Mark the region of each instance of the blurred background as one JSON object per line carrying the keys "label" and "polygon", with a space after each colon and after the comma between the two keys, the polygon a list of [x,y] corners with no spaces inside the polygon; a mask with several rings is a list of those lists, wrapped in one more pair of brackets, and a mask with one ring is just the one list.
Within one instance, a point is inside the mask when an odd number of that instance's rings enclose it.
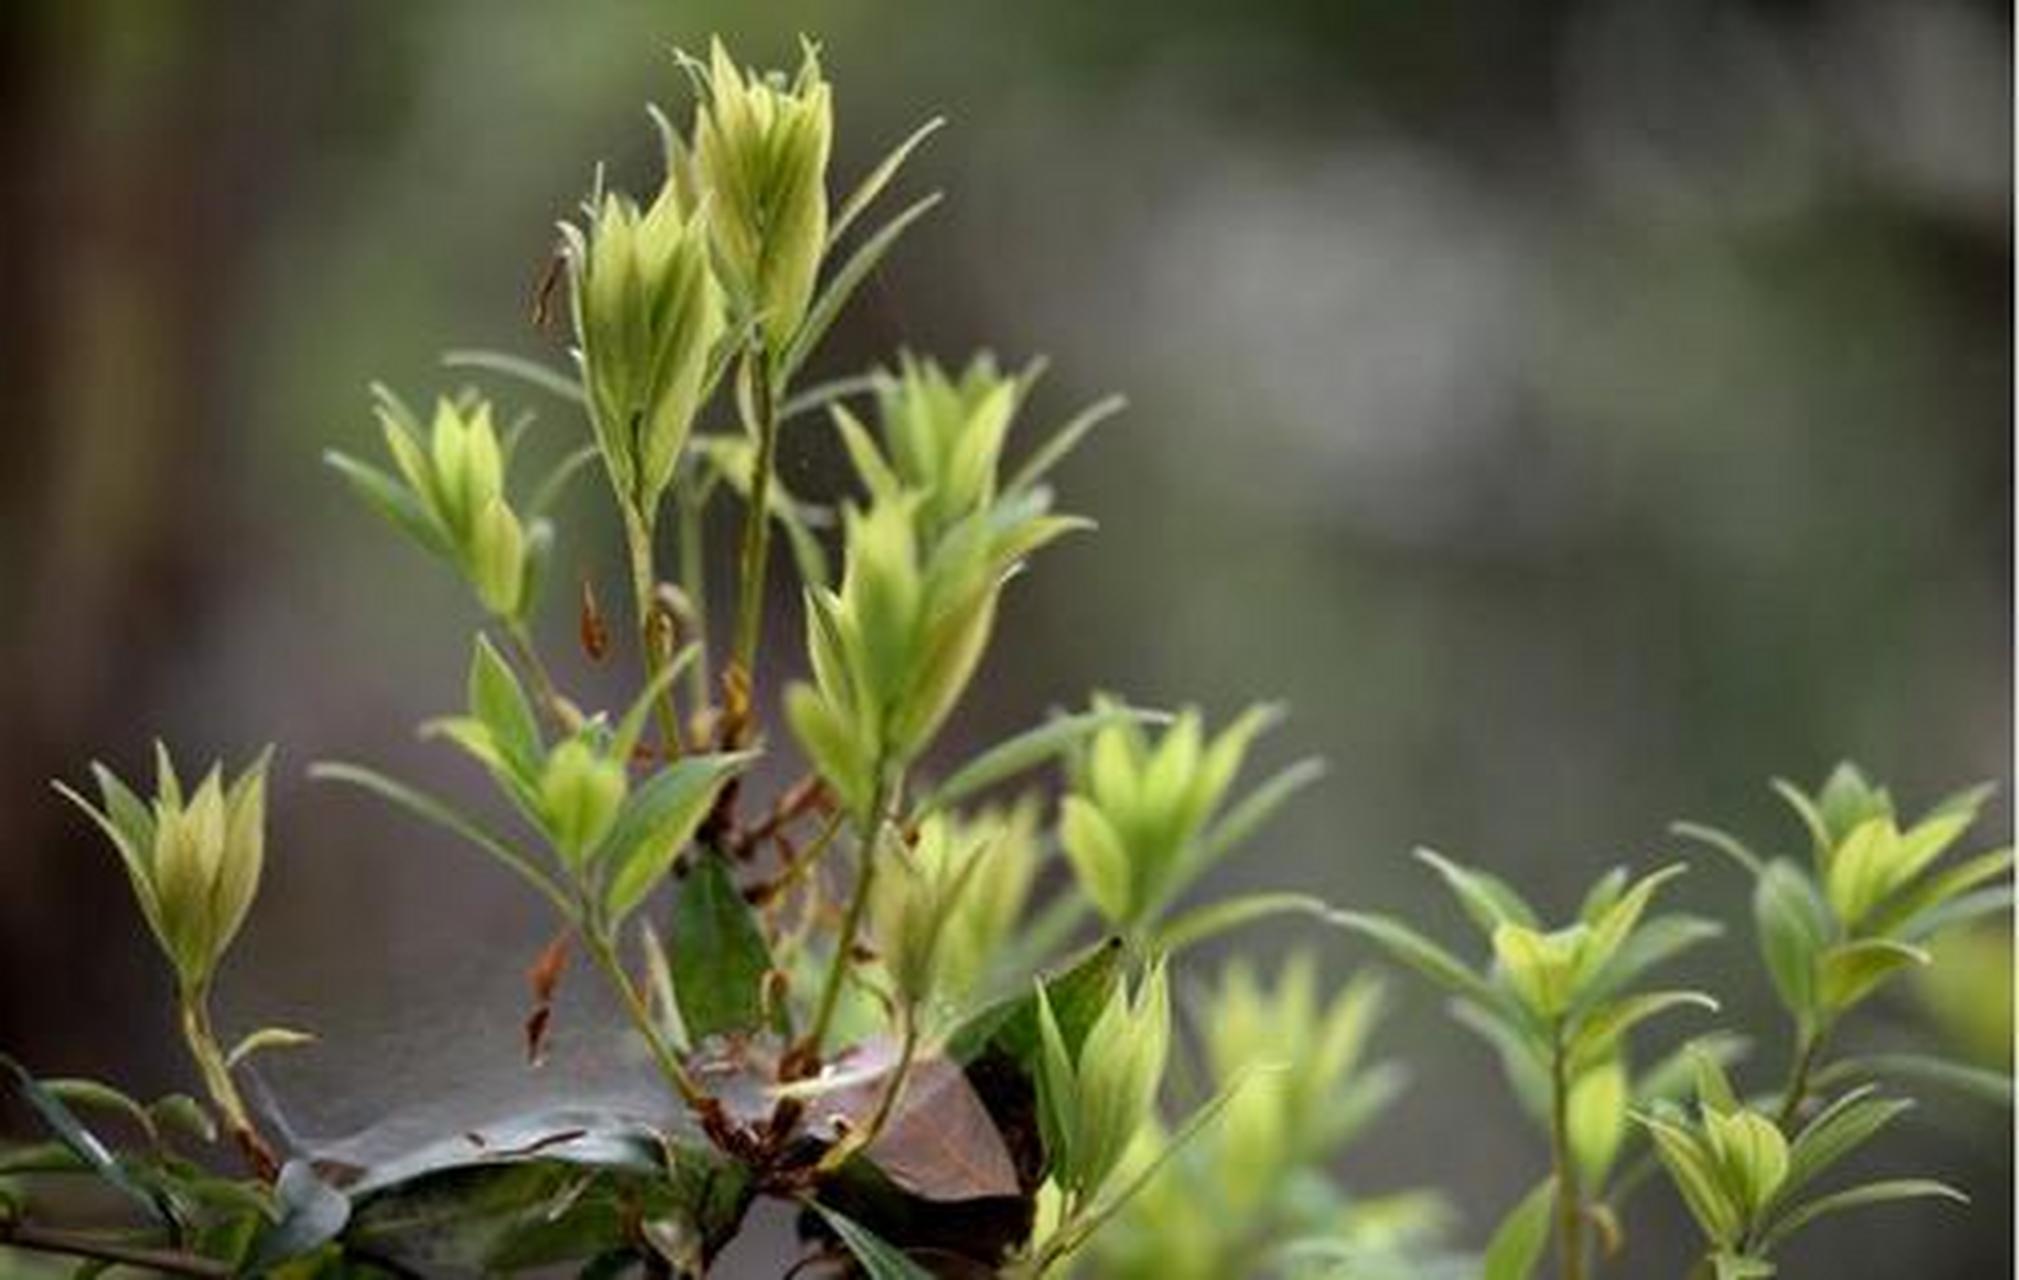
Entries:
{"label": "blurred background", "polygon": [[[949,753],[1105,687],[1150,704],[1196,701],[1218,718],[1259,697],[1293,706],[1261,764],[1319,752],[1332,773],[1209,888],[1280,886],[1420,916],[1453,944],[1467,935],[1407,850],[1422,842],[1511,876],[1560,914],[1606,865],[1668,853],[1667,823],[1688,815],[1791,850],[1798,832],[1765,785],[1855,758],[1917,808],[1958,784],[2012,775],[2012,11],[1994,2],[1159,0],[823,4],[29,0],[0,15],[0,193],[11,309],[0,325],[0,587],[14,604],[0,647],[0,1039],[44,1074],[102,1074],[142,1094],[184,1086],[160,969],[110,851],[46,786],[96,757],[138,771],[156,733],[192,760],[282,742],[267,892],[221,982],[227,1024],[306,1023],[331,1044],[268,1070],[299,1129],[335,1135],[434,1100],[518,1088],[524,964],[546,935],[538,905],[484,863],[367,800],[305,783],[308,760],[346,755],[475,795],[471,772],[413,740],[413,723],[457,704],[472,616],[452,583],[361,511],[318,462],[324,446],[376,452],[364,387],[377,377],[420,399],[457,382],[435,353],[472,344],[562,359],[528,309],[554,237],[600,161],[633,190],[658,180],[645,100],[687,108],[667,47],[723,31],[743,59],[789,63],[796,31],[818,35],[838,91],[838,186],[929,113],[951,118],[903,181],[950,194],[864,295],[826,355],[837,372],[910,344],[954,361],[985,344],[1010,362],[1049,353],[1039,420],[1119,389],[1133,406],[1060,472],[1067,505],[1101,520],[1021,581]],[[1413,1065],[1413,1088],[1341,1169],[1357,1190],[1448,1186],[1475,1247],[1545,1158],[1501,1096],[1496,1064],[1421,988],[1402,983],[1383,1045]],[[1852,1216],[1790,1249],[1795,1275],[1982,1277],[2012,1270],[2010,1114],[1936,1098],[1874,1160],[1972,1187],[1977,1205]],[[1959,990],[1902,994],[1856,1034],[1871,1045],[1918,1028],[1993,1066],[2010,1065],[2010,935],[1992,930]],[[586,486],[565,509],[551,647],[569,646],[571,578],[587,568],[622,600],[608,519]],[[1742,1020],[1772,1026],[1767,987],[1745,940],[1683,966]],[[1666,1190],[1644,1199],[1632,1271],[1671,1272],[1690,1228]],[[1348,940],[1297,927],[1260,929],[1240,942],[1269,956],[1310,945],[1338,976],[1372,958]],[[1702,911],[1744,912],[1741,877],[1704,858],[1677,898]],[[786,445],[786,476],[817,493],[832,455],[807,433]],[[580,422],[501,384],[501,398],[546,410],[541,447],[572,446]],[[1785,1046],[1766,1042],[1751,1070],[1778,1079]],[[2001,796],[1982,842],[2008,838],[2012,808]]]}

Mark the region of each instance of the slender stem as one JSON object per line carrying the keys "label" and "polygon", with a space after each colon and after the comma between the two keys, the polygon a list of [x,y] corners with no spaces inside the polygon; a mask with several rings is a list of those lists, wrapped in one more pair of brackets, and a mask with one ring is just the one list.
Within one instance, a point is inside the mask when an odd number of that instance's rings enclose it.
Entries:
{"label": "slender stem", "polygon": [[646,1002],[617,956],[613,942],[599,927],[586,927],[583,932],[586,944],[595,962],[618,994],[634,1027],[646,1042],[659,1069],[684,1103],[699,1112],[704,1109],[708,1099],[662,1035]]}
{"label": "slender stem", "polygon": [[709,704],[712,686],[707,640],[707,618],[705,556],[705,528],[706,494],[702,490],[676,490],[676,507],[678,522],[678,549],[682,588],[694,613],[695,640],[700,646],[688,673],[691,710],[698,712]]}
{"label": "slender stem", "polygon": [[741,556],[738,611],[733,660],[754,686],[754,672],[761,634],[770,523],[768,507],[771,476],[774,469],[778,424],[775,393],[767,350],[760,341],[745,354],[743,369],[750,386],[750,417],[757,445],[750,482]]}
{"label": "slender stem", "polygon": [[1784,1133],[1790,1131],[1809,1092],[1809,1082],[1826,1037],[1825,1031],[1801,1028],[1797,1030],[1796,1044],[1782,1098],[1776,1117],[1776,1124]]}
{"label": "slender stem", "polygon": [[1563,1027],[1560,1020],[1553,1031],[1551,1061],[1552,1114],[1551,1119],[1552,1162],[1555,1175],[1559,1263],[1559,1274],[1563,1280],[1584,1280],[1585,1272],[1582,1201],[1575,1155],[1569,1142],[1567,1058]]}
{"label": "slender stem", "polygon": [[884,1129],[895,1109],[913,1065],[918,1045],[918,1020],[915,1006],[908,1003],[901,1007],[902,1028],[899,1060],[882,1093],[876,1109],[862,1134],[860,1145],[865,1148],[872,1144]]}
{"label": "slender stem", "polygon": [[183,993],[181,1000],[181,1025],[185,1042],[201,1074],[207,1092],[224,1119],[226,1128],[259,1178],[270,1183],[278,1174],[278,1162],[270,1145],[259,1132],[230,1073],[229,1065],[216,1039],[208,1006],[208,990],[200,985]]}
{"label": "slender stem", "polygon": [[154,1273],[205,1278],[209,1280],[229,1280],[236,1272],[224,1262],[178,1251],[125,1245],[80,1232],[41,1227],[0,1217],[0,1247],[92,1260]]}
{"label": "slender stem", "polygon": [[842,813],[837,812],[830,816],[806,848],[784,867],[778,876],[765,887],[765,900],[775,900],[798,884],[819,861],[839,831],[843,818]]}
{"label": "slender stem", "polygon": [[873,788],[867,816],[860,825],[862,855],[860,868],[844,916],[814,1019],[805,1041],[812,1054],[818,1056],[835,1012],[854,946],[872,889],[877,862],[876,849],[884,822],[884,811],[887,792],[879,765],[877,785]]}
{"label": "slender stem", "polygon": [[[663,627],[655,623],[658,613],[655,601],[657,579],[654,563],[654,530],[650,518],[626,506],[624,519],[632,581],[635,614],[647,680],[656,680],[671,658],[671,649]],[[670,688],[664,688],[654,702],[666,758],[678,757],[682,749],[677,715]]]}
{"label": "slender stem", "polygon": [[558,730],[564,733],[573,732],[574,728],[563,706],[563,701],[550,672],[540,657],[530,631],[523,621],[514,619],[507,622],[506,635],[517,662],[527,673],[533,685],[536,702]]}

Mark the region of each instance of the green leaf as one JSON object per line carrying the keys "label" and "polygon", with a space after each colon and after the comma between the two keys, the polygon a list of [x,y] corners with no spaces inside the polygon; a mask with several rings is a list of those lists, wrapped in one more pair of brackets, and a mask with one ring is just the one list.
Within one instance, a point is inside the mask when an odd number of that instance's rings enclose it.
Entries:
{"label": "green leaf", "polygon": [[917,803],[913,816],[917,818],[958,805],[973,796],[1055,758],[1107,726],[1123,722],[1164,723],[1170,720],[1168,714],[1127,707],[1113,707],[1055,716],[1000,743],[964,764]]}
{"label": "green leaf", "polygon": [[244,1036],[228,1054],[225,1062],[228,1068],[235,1068],[254,1054],[268,1050],[300,1047],[315,1043],[318,1037],[310,1033],[284,1027],[268,1026]]}
{"label": "green leaf", "polygon": [[1882,935],[1894,934],[1913,929],[1928,915],[1982,883],[2008,871],[2014,862],[2011,849],[1999,849],[1970,859],[1920,881],[1882,904],[1867,923],[1871,932]]}
{"label": "green leaf", "polygon": [[1927,965],[1932,959],[1926,950],[1888,939],[1865,938],[1832,947],[1823,953],[1818,968],[1818,997],[1823,1008],[1831,1014],[1840,1013],[1864,999],[1885,979],[1903,967]]}
{"label": "green leaf", "polygon": [[1486,1041],[1497,1052],[1510,1089],[1529,1116],[1542,1124],[1549,1122],[1552,1085],[1550,1073],[1548,1042],[1528,1021],[1510,1018],[1505,1011],[1488,1009],[1469,999],[1455,998],[1448,1004],[1451,1017]]}
{"label": "green leaf", "polygon": [[1761,1247],[1768,1250],[1818,1219],[1831,1214],[1854,1208],[1909,1199],[1935,1197],[1968,1204],[1969,1197],[1962,1192],[1938,1181],[1926,1179],[1897,1179],[1874,1182],[1823,1196],[1793,1210],[1772,1225],[1762,1237]]}
{"label": "green leaf", "polygon": [[515,672],[484,635],[477,635],[467,683],[470,713],[485,725],[515,773],[529,784],[536,776],[543,749],[535,715]]}
{"label": "green leaf", "polygon": [[1322,917],[1328,910],[1327,904],[1313,895],[1288,892],[1265,892],[1238,896],[1207,903],[1182,914],[1162,927],[1156,936],[1155,949],[1161,952],[1174,952],[1222,933],[1272,915],[1298,913]]}
{"label": "green leaf", "polygon": [[592,444],[574,450],[554,466],[534,489],[524,508],[524,514],[529,521],[535,521],[553,508],[576,475],[599,459],[601,453],[600,446]]}
{"label": "green leaf", "polygon": [[1675,822],[1670,825],[1670,833],[1704,846],[1722,854],[1757,877],[1765,872],[1765,864],[1761,858],[1734,836],[1717,828],[1690,822]]}
{"label": "green leaf", "polygon": [[607,878],[606,909],[612,927],[621,923],[667,875],[679,853],[711,810],[724,784],[756,757],[753,752],[685,757],[660,771],[634,792],[592,860]]}
{"label": "green leaf", "polygon": [[436,797],[367,768],[341,762],[318,762],[310,767],[309,776],[314,779],[343,782],[371,792],[420,817],[458,835],[497,859],[547,897],[565,919],[574,920],[577,914],[573,902],[527,854]]}
{"label": "green leaf", "polygon": [[1586,1006],[1608,998],[1631,984],[1649,970],[1696,946],[1722,936],[1723,926],[1712,920],[1677,913],[1649,918],[1632,932],[1620,946],[1603,972],[1580,994],[1579,1005]]}
{"label": "green leaf", "polygon": [[870,1280],[931,1280],[931,1274],[911,1261],[905,1254],[860,1224],[836,1211],[814,1201],[812,1206],[861,1264]]}
{"label": "green leaf", "polygon": [[586,407],[588,400],[580,381],[571,375],[526,358],[498,351],[475,349],[461,349],[444,352],[442,362],[446,367],[479,369],[512,378],[550,393],[566,401]]}
{"label": "green leaf", "polygon": [[894,216],[858,248],[829,281],[787,346],[777,374],[781,381],[789,379],[803,363],[824,336],[853,294],[908,228],[941,200],[941,194],[936,192],[914,202]]}
{"label": "green leaf", "polygon": [[25,1067],[9,1055],[0,1052],[0,1066],[15,1078],[16,1088],[24,1100],[56,1137],[104,1181],[121,1192],[162,1224],[174,1226],[175,1218],[171,1208],[160,1195],[144,1186],[131,1175],[101,1139],[80,1121],[64,1102],[30,1074]]}
{"label": "green leaf", "polygon": [[852,224],[872,203],[894,177],[913,151],[946,123],[944,117],[933,117],[925,122],[899,143],[870,171],[840,205],[828,231],[827,242],[830,247],[837,243]]}
{"label": "green leaf", "polygon": [[1867,1076],[1929,1084],[2010,1108],[2014,1103],[2014,1081],[2009,1073],[1984,1069],[1929,1055],[1897,1053],[1847,1057],[1835,1060],[1815,1077],[1818,1085]]}
{"label": "green leaf", "polygon": [[1779,1193],[1782,1201],[1867,1141],[1913,1104],[1910,1100],[1875,1098],[1871,1086],[1844,1094],[1815,1116],[1795,1137],[1789,1148],[1788,1173]]}
{"label": "green leaf", "polygon": [[1736,1239],[1745,1226],[1741,1208],[1732,1202],[1724,1187],[1715,1160],[1694,1135],[1682,1127],[1645,1112],[1634,1112],[1632,1117],[1649,1132],[1657,1152],[1684,1201],[1709,1239],[1720,1244]]}
{"label": "green leaf", "polygon": [[1573,1063],[1594,1061],[1612,1052],[1626,1032],[1641,1022],[1673,1009],[1692,1006],[1714,1013],[1719,1010],[1719,1002],[1703,992],[1676,990],[1633,995],[1600,1007],[1586,1017],[1570,1041],[1569,1054]]}
{"label": "green leaf", "polygon": [[772,962],[754,916],[734,884],[724,857],[712,852],[702,852],[680,887],[673,918],[670,963],[675,994],[684,1026],[695,1044],[712,1035],[757,1031],[765,1022],[764,982]]}
{"label": "green leaf", "polygon": [[1446,990],[1468,997],[1490,1009],[1504,1007],[1504,998],[1483,977],[1465,965],[1447,951],[1407,926],[1389,917],[1365,913],[1333,910],[1325,917],[1329,922],[1372,939],[1395,958]]}
{"label": "green leaf", "polygon": [[215,1143],[218,1132],[216,1122],[204,1105],[186,1094],[177,1093],[164,1096],[149,1104],[148,1111],[158,1128],[179,1130],[186,1135],[207,1143]]}
{"label": "green leaf", "polygon": [[1581,988],[1604,979],[1606,971],[1639,922],[1654,894],[1660,887],[1686,871],[1686,864],[1674,863],[1648,874],[1628,888],[1617,902],[1591,922],[1589,936],[1579,952],[1574,985]]}
{"label": "green leaf", "polygon": [[1083,409],[1058,430],[1022,464],[1009,482],[1001,490],[1006,494],[1015,494],[1035,486],[1050,470],[1071,453],[1091,430],[1128,407],[1126,399],[1118,395],[1110,395]]}
{"label": "green leaf", "polygon": [[[1109,938],[1090,948],[1065,967],[1042,979],[1045,992],[1071,1055],[1077,1056],[1087,1033],[1111,997],[1124,968],[1124,948],[1118,938]],[[945,1052],[953,1060],[965,1065],[991,1049],[1005,1054],[1034,1075],[1041,1047],[1037,997],[1031,989],[984,1008],[950,1035]]]}
{"label": "green leaf", "polygon": [[1743,1254],[1720,1250],[1712,1254],[1710,1260],[1715,1280],[1763,1280],[1776,1274],[1776,1266],[1764,1259]]}
{"label": "green leaf", "polygon": [[1542,1180],[1505,1216],[1487,1245],[1482,1264],[1482,1280],[1528,1280],[1541,1258],[1549,1237],[1551,1214],[1556,1198],[1556,1179],[1552,1176]]}
{"label": "green leaf", "polygon": [[1636,1102],[1672,1101],[1680,1098],[1690,1090],[1697,1076],[1699,1056],[1724,1069],[1743,1058],[1750,1048],[1750,1043],[1745,1037],[1727,1032],[1714,1032],[1690,1040],[1659,1060],[1639,1076],[1634,1091]]}
{"label": "green leaf", "polygon": [[1532,929],[1539,927],[1537,918],[1532,910],[1511,887],[1495,876],[1459,864],[1428,848],[1420,847],[1414,851],[1414,856],[1434,869],[1445,882],[1472,920],[1488,939],[1501,924],[1511,923]]}
{"label": "green leaf", "polygon": [[159,1135],[153,1116],[146,1108],[126,1094],[99,1081],[80,1078],[47,1078],[39,1082],[43,1088],[66,1104],[115,1112],[125,1117],[152,1141],[158,1140]]}
{"label": "green leaf", "polygon": [[1294,795],[1324,775],[1325,766],[1322,760],[1312,758],[1295,762],[1273,775],[1236,802],[1202,838],[1185,863],[1188,868],[1195,870],[1212,866],[1250,838]]}
{"label": "green leaf", "polygon": [[1065,1252],[1075,1251],[1149,1185],[1174,1157],[1189,1146],[1216,1118],[1258,1072],[1273,1072],[1273,1068],[1250,1067],[1241,1071],[1189,1115],[1152,1158],[1128,1171],[1123,1181],[1107,1194],[1076,1223]]}
{"label": "green leaf", "polygon": [[323,1181],[306,1161],[292,1159],[283,1167],[274,1189],[281,1208],[281,1218],[265,1227],[256,1238],[241,1270],[244,1275],[257,1275],[282,1262],[311,1253],[336,1238],[348,1222],[352,1208],[348,1197]]}
{"label": "green leaf", "polygon": [[1818,1013],[1816,982],[1819,959],[1833,931],[1826,908],[1807,874],[1790,861],[1776,860],[1768,864],[1758,879],[1753,897],[1753,910],[1762,956],[1782,1003],[1798,1020],[1811,1021]]}
{"label": "green leaf", "polygon": [[324,454],[325,463],[342,476],[361,500],[395,528],[431,554],[451,557],[453,549],[431,512],[408,488],[383,471],[331,449]]}

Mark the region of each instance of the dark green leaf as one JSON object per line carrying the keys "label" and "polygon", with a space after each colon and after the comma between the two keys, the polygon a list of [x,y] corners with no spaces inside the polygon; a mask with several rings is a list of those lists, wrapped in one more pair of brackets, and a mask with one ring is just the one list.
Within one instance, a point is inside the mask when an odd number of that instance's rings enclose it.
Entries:
{"label": "dark green leaf", "polygon": [[674,988],[683,1023],[695,1044],[712,1035],[758,1030],[765,1021],[764,981],[772,962],[754,916],[732,880],[725,859],[712,852],[702,852],[681,886],[673,920],[670,962]]}
{"label": "dark green leaf", "polygon": [[814,1201],[813,1206],[861,1264],[870,1280],[931,1280],[931,1274],[911,1261],[905,1254],[860,1224],[836,1211]]}
{"label": "dark green leaf", "polygon": [[[1109,1000],[1122,973],[1124,956],[1121,941],[1112,937],[1094,946],[1061,971],[1044,980],[1046,996],[1071,1054],[1076,1057],[1089,1029]],[[1004,999],[981,1011],[953,1033],[946,1047],[947,1056],[964,1065],[992,1048],[1005,1054],[1033,1073],[1040,1049],[1037,1001],[1034,991]]]}

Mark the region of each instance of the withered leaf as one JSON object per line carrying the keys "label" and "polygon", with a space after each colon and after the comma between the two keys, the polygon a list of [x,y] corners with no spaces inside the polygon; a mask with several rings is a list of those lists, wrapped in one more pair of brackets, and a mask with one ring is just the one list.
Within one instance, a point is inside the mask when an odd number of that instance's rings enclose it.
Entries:
{"label": "withered leaf", "polygon": [[564,931],[555,936],[542,950],[527,971],[527,979],[534,1004],[524,1024],[528,1064],[537,1065],[543,1060],[547,1035],[551,1021],[555,995],[568,958],[568,933]]}
{"label": "withered leaf", "polygon": [[[914,1062],[892,1114],[865,1154],[898,1188],[923,1199],[944,1202],[1020,1195],[1017,1171],[1004,1138],[960,1067],[943,1057],[930,1057]],[[869,1124],[890,1078],[886,1072],[836,1092],[814,1107],[815,1113],[854,1129]],[[864,1054],[888,1054],[886,1045],[866,1047]]]}

